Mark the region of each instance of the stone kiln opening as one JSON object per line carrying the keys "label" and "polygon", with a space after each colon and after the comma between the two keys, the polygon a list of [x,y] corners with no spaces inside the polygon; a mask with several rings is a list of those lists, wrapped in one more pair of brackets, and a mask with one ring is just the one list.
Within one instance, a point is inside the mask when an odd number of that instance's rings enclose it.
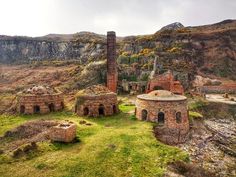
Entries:
{"label": "stone kiln opening", "polygon": [[61,110],[64,108],[64,104],[63,97],[62,93],[57,90],[48,87],[42,86],[34,86],[30,88],[18,93],[17,96],[17,112],[21,113],[22,114],[32,114],[45,113],[57,111]]}
{"label": "stone kiln opening", "polygon": [[112,115],[118,112],[118,106],[117,97],[116,93],[112,92],[106,87],[102,85],[96,85],[87,88],[78,92],[76,98],[75,109],[75,113],[76,113],[81,116],[89,116],[93,117],[104,116]]}

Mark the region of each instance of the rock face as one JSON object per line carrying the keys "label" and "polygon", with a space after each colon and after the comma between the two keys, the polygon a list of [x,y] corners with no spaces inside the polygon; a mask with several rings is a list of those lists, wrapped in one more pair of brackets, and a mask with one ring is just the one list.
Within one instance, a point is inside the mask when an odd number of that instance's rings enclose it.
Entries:
{"label": "rock face", "polygon": [[185,26],[183,25],[179,22],[174,22],[176,23],[172,23],[168,25],[161,28],[161,30],[176,30],[180,28],[183,28]]}
{"label": "rock face", "polygon": [[[221,77],[226,77],[230,79],[236,80],[236,51],[236,20],[228,20],[217,24],[194,27],[183,27],[179,24],[175,23],[163,28],[166,29],[170,28],[176,30],[161,30],[152,35],[137,36],[133,36],[121,38],[117,38],[117,50],[118,56],[117,61],[119,65],[119,80],[125,79],[128,81],[136,81],[140,79],[144,80],[146,79],[141,77],[141,73],[146,73],[152,71],[153,63],[154,59],[153,55],[158,55],[159,57],[157,62],[161,70],[165,71],[168,69],[172,70],[181,82],[185,89],[192,86],[188,84],[193,80],[196,74],[214,75]],[[78,61],[82,64],[86,64],[92,61],[98,61],[106,59],[106,37],[101,35],[85,32],[72,35],[52,35],[36,38],[0,36],[0,63],[28,63],[32,61],[55,60],[55,59],[64,60],[69,60],[73,59]]]}
{"label": "rock face", "polygon": [[80,60],[83,62],[87,61],[90,58],[96,57],[102,53],[104,53],[105,47],[105,38],[99,35],[91,33],[79,33],[66,38],[62,36],[54,35],[36,38],[24,37],[20,37],[0,36],[0,63],[10,63],[14,62],[19,63],[23,63],[31,61],[59,59],[64,60],[75,59]]}

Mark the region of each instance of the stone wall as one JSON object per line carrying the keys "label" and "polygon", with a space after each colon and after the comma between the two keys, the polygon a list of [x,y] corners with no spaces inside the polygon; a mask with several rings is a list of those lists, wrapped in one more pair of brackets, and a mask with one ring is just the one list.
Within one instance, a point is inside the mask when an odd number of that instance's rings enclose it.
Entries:
{"label": "stone wall", "polygon": [[[50,95],[19,95],[17,99],[17,112],[25,114],[41,113],[42,114],[50,112],[62,110],[64,108],[64,104],[63,95],[60,93],[56,94]],[[36,113],[35,106],[39,106],[39,111],[38,109]]]}
{"label": "stone wall", "polygon": [[116,36],[115,32],[111,31],[107,33],[107,86],[109,90],[116,93],[117,89],[117,85],[118,77],[117,71],[116,54]]}
{"label": "stone wall", "polygon": [[81,96],[77,98],[77,101],[75,107],[75,111],[78,115],[82,116],[86,116],[97,117],[101,115],[107,116],[112,115],[118,112],[119,111],[118,106],[117,98],[116,94],[112,93],[103,95],[87,96]]}
{"label": "stone wall", "polygon": [[[147,121],[156,122],[158,123],[158,126],[155,127],[155,131],[154,131],[159,140],[160,140],[168,144],[174,144],[184,142],[188,134],[189,128],[188,112],[187,107],[187,102],[186,100],[176,101],[158,101],[144,100],[137,98],[136,103],[136,115],[137,119],[142,120],[143,120],[143,115],[142,111],[145,110],[147,111]],[[163,124],[159,124],[158,120],[158,113],[161,113],[160,112],[164,113],[164,122]],[[177,111],[181,113],[181,120],[178,124],[176,116]]]}

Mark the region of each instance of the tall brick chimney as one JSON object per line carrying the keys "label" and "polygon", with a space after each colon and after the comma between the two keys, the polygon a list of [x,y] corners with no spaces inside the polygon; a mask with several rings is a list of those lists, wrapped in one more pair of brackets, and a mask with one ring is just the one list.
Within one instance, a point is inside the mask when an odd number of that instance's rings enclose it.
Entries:
{"label": "tall brick chimney", "polygon": [[107,32],[107,86],[109,90],[116,93],[117,89],[117,84],[118,76],[117,72],[116,55],[116,35],[114,31],[111,31]]}

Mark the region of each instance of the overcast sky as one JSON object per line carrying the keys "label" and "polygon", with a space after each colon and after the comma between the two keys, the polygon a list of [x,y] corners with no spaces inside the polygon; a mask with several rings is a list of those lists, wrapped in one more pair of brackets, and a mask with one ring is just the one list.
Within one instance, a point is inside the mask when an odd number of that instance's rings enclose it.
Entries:
{"label": "overcast sky", "polygon": [[81,31],[90,31],[103,34],[110,30],[116,31],[117,35],[121,36],[143,34],[150,34],[155,32],[165,25],[175,22],[180,22],[185,26],[192,26],[215,23],[227,19],[236,19],[236,0],[0,0],[0,35],[13,35],[42,36],[50,33],[69,34]]}

